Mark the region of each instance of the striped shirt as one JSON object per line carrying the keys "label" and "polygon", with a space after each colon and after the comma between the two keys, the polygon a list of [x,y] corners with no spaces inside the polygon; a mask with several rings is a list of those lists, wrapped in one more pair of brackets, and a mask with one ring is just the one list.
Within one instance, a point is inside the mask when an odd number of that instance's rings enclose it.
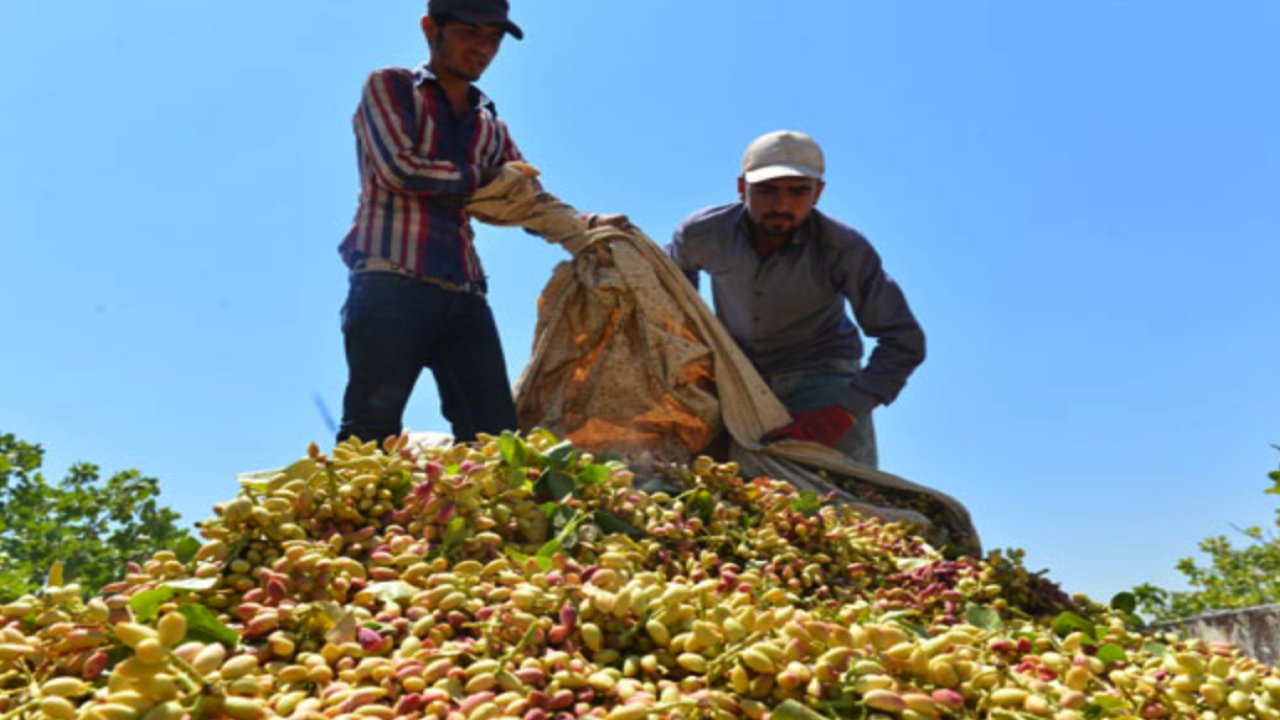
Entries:
{"label": "striped shirt", "polygon": [[503,122],[497,118],[494,103],[472,86],[470,110],[458,117],[433,73],[424,64],[415,70],[392,68],[375,71],[367,79],[354,120],[360,179],[359,205],[351,228],[338,249],[348,268],[369,257],[381,257],[412,272],[452,282],[484,284],[484,273],[473,244],[474,235],[464,203],[476,188],[481,169],[522,159]]}

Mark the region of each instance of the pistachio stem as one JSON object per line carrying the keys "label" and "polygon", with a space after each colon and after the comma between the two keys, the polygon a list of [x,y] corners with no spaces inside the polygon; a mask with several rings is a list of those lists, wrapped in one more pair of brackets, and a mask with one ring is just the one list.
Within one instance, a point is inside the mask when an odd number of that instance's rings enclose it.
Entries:
{"label": "pistachio stem", "polygon": [[38,705],[40,698],[33,698],[22,705],[7,713],[0,715],[0,720],[11,720],[20,716],[29,710],[34,708]]}
{"label": "pistachio stem", "polygon": [[178,669],[186,682],[187,682],[193,691],[202,691],[207,687],[207,683],[197,670],[185,660],[169,649],[167,653],[170,660]]}
{"label": "pistachio stem", "polygon": [[521,639],[513,648],[503,655],[500,661],[500,667],[504,667],[516,657],[531,641],[539,627],[535,623],[530,625]]}

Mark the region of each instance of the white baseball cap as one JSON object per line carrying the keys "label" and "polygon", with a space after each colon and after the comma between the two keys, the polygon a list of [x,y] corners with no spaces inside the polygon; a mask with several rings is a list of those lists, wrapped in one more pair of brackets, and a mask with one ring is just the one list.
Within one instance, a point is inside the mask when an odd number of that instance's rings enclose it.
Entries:
{"label": "white baseball cap", "polygon": [[757,183],[783,177],[807,177],[821,180],[825,167],[822,151],[812,137],[802,132],[783,130],[765,134],[752,141],[745,151],[742,161],[742,174],[747,183]]}

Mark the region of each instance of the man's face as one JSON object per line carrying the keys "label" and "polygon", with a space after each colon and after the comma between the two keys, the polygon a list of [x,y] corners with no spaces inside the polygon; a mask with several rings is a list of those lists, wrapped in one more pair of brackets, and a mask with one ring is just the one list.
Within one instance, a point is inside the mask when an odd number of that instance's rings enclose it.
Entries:
{"label": "man's face", "polygon": [[502,26],[494,24],[473,24],[454,19],[441,26],[429,17],[424,17],[422,27],[431,49],[432,58],[431,65],[437,75],[452,77],[470,82],[477,82],[497,53],[506,34]]}
{"label": "man's face", "polygon": [[805,219],[816,204],[825,185],[821,180],[803,177],[786,177],[750,184],[740,177],[738,181],[739,195],[745,204],[749,217],[758,231],[767,236],[781,236],[790,237]]}

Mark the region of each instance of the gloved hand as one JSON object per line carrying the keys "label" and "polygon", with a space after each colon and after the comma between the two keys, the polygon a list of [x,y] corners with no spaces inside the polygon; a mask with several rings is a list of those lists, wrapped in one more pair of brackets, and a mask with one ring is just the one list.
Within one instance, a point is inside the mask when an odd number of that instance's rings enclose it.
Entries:
{"label": "gloved hand", "polygon": [[822,408],[809,410],[800,410],[792,412],[793,423],[767,433],[762,439],[766,442],[774,442],[786,438],[810,441],[832,447],[857,423],[854,415],[837,403]]}

